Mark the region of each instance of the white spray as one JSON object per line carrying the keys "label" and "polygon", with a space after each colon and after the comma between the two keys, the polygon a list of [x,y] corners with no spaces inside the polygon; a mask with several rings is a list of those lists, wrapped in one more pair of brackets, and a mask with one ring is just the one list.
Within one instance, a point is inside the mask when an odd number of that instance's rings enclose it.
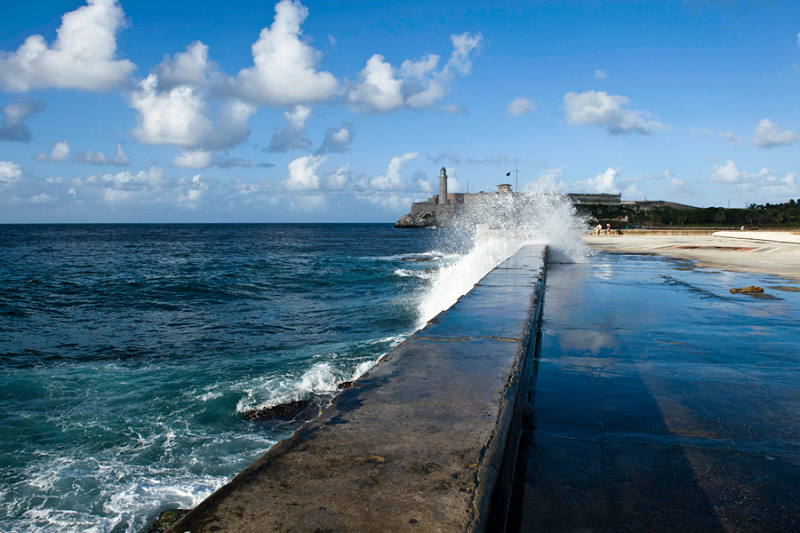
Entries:
{"label": "white spray", "polygon": [[431,280],[429,289],[423,295],[418,306],[418,328],[422,327],[441,311],[447,309],[495,267],[516,252],[524,244],[540,244],[548,246],[548,260],[558,262],[578,262],[584,255],[584,247],[580,238],[586,223],[577,216],[574,207],[566,195],[557,193],[553,182],[541,181],[532,185],[523,193],[512,194],[508,193],[488,194],[464,205],[457,218],[451,222],[452,228],[449,232],[454,242],[463,241],[466,235],[471,239],[468,252],[455,262],[441,267]]}

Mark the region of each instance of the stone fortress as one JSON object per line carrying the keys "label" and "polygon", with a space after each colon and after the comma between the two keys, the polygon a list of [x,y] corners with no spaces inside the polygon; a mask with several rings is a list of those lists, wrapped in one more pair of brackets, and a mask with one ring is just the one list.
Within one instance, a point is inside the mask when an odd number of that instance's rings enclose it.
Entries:
{"label": "stone fortress", "polygon": [[[422,202],[413,203],[408,214],[403,215],[395,224],[395,228],[425,228],[429,227],[444,228],[451,226],[472,207],[482,206],[494,201],[508,198],[512,200],[521,193],[514,192],[510,184],[498,184],[496,192],[460,193],[447,193],[447,177],[446,169],[442,167],[439,176],[439,194],[433,196]],[[569,193],[567,195],[574,205],[594,205],[627,206],[644,211],[657,207],[665,206],[690,210],[692,206],[666,201],[622,201],[620,193],[615,194]]]}

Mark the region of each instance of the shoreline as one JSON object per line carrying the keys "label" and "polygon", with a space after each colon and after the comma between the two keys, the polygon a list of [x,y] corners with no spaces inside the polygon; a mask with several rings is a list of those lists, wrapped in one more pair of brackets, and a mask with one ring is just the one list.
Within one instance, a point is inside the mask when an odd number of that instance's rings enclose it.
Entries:
{"label": "shoreline", "polygon": [[613,253],[658,255],[695,261],[700,268],[713,268],[741,272],[773,274],[800,283],[800,240],[796,234],[785,232],[721,232],[714,234],[688,233],[678,231],[673,233],[644,234],[626,233],[619,235],[603,235],[585,234],[581,240],[592,249]]}

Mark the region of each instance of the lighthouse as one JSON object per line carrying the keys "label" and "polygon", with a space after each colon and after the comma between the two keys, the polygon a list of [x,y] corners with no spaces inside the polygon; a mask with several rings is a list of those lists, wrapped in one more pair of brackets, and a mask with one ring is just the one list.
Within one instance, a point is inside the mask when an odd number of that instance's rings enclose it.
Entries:
{"label": "lighthouse", "polygon": [[448,204],[447,187],[447,177],[446,170],[443,166],[440,171],[439,182],[439,195],[438,200],[439,204]]}

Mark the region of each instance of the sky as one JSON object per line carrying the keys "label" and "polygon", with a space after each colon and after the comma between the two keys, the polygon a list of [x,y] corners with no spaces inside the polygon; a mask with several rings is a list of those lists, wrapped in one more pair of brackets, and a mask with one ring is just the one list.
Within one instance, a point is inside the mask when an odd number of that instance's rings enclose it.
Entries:
{"label": "sky", "polygon": [[524,191],[546,184],[565,192],[621,193],[623,200],[667,200],[698,206],[744,207],[750,203],[781,202],[800,197],[800,4],[793,0],[750,0],[453,2],[259,1],[36,0],[4,2],[0,8],[0,223],[185,222],[394,222],[415,202],[437,193],[439,168],[447,168],[450,192],[492,191],[506,181]]}

